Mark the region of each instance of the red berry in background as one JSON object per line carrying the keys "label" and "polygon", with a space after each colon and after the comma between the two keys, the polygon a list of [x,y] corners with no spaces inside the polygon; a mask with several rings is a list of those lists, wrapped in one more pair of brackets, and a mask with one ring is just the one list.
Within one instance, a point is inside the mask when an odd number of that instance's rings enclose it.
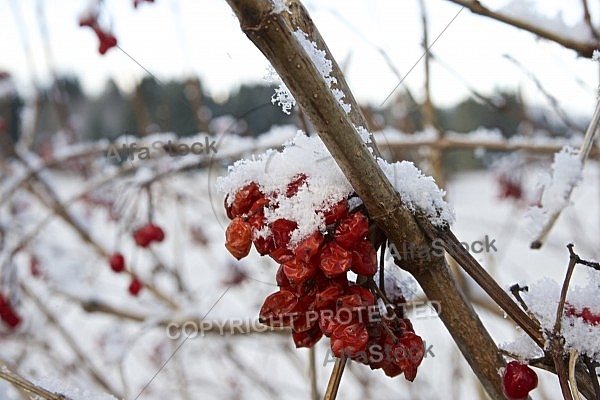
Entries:
{"label": "red berry in background", "polygon": [[143,283],[137,277],[133,277],[133,278],[128,288],[129,293],[134,296],[137,296],[143,287]]}
{"label": "red berry in background", "polygon": [[109,261],[110,266],[113,271],[117,273],[121,272],[126,269],[125,268],[125,260],[123,255],[119,252],[115,252],[110,256]]}
{"label": "red berry in background", "polygon": [[536,373],[528,365],[522,364],[516,361],[510,361],[507,365],[503,373],[502,379],[503,391],[508,400],[518,400],[527,398],[529,392],[537,387],[538,383],[538,378]]}
{"label": "red berry in background", "polygon": [[100,42],[99,47],[99,54],[104,55],[109,49],[117,46],[117,39],[109,32],[101,30],[97,30],[96,32]]}
{"label": "red berry in background", "polygon": [[238,260],[247,256],[251,248],[252,242],[252,233],[250,224],[246,222],[240,217],[236,217],[228,226],[226,232],[226,239],[225,246],[230,253]]}
{"label": "red berry in background", "polygon": [[352,262],[352,254],[340,246],[335,242],[329,242],[324,245],[321,251],[319,263],[320,268],[328,278],[344,273],[350,269]]}
{"label": "red berry in background", "polygon": [[21,323],[21,319],[18,314],[14,311],[8,302],[1,293],[0,296],[0,319],[7,325],[11,328],[15,328]]}
{"label": "red berry in background", "polygon": [[40,262],[37,256],[33,255],[30,259],[30,272],[32,276],[37,277],[41,277],[42,273],[40,269]]}
{"label": "red berry in background", "polygon": [[348,250],[352,250],[352,247],[359,241],[365,238],[368,232],[369,224],[367,217],[359,211],[343,219],[335,230],[335,240],[339,245]]}
{"label": "red berry in background", "polygon": [[12,309],[8,308],[8,309],[1,311],[0,312],[1,319],[10,327],[14,329],[15,328],[21,323],[21,319]]}
{"label": "red berry in background", "polygon": [[152,242],[160,242],[164,240],[165,234],[162,228],[157,225],[149,223],[144,225],[135,231],[133,235],[136,243],[139,247],[145,248],[149,246]]}
{"label": "red berry in background", "polygon": [[153,224],[148,224],[146,228],[147,229],[152,241],[161,242],[165,239],[165,234],[163,230],[160,226]]}
{"label": "red berry in background", "polygon": [[137,246],[144,248],[148,247],[149,245],[152,241],[152,234],[147,228],[148,225],[145,225],[133,232],[133,234],[134,240]]}

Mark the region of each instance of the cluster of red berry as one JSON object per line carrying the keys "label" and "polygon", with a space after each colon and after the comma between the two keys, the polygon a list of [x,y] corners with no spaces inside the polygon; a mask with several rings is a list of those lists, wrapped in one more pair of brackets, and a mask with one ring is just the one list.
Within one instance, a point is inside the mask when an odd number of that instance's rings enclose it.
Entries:
{"label": "cluster of red berry", "polygon": [[7,325],[11,328],[16,328],[21,322],[21,318],[12,307],[5,297],[0,293],[0,319]]}
{"label": "cluster of red berry", "polygon": [[[315,210],[324,217],[326,232],[315,231],[291,249],[290,238],[298,223],[285,219],[278,219],[267,225],[264,213],[266,208],[276,209],[278,205],[277,198],[282,194],[273,194],[267,198],[254,181],[237,192],[233,200],[225,199],[225,206],[228,217],[232,220],[226,231],[226,247],[235,258],[241,259],[249,253],[252,243],[261,255],[268,255],[280,264],[275,278],[280,289],[266,298],[259,314],[260,322],[272,327],[291,327],[296,347],[311,347],[325,335],[330,338],[331,350],[336,357],[353,359],[368,365],[373,369],[382,368],[388,376],[396,376],[404,372],[406,380],[413,380],[424,353],[422,340],[414,331],[409,320],[403,317],[402,307],[391,310],[384,318],[380,315],[374,294],[366,287],[348,280],[346,272],[351,271],[364,278],[371,278],[377,271],[377,261],[376,250],[367,238],[369,219],[360,211],[350,210],[348,200],[344,199],[327,210]],[[290,198],[296,195],[300,186],[308,183],[305,174],[299,174],[288,184],[285,196]],[[384,349],[387,357],[373,354]],[[390,354],[403,354],[403,357],[391,357]],[[398,303],[404,302],[403,297]]]}
{"label": "cluster of red berry", "polygon": [[[163,229],[159,226],[151,223],[148,223],[134,231],[133,236],[136,245],[143,248],[147,248],[152,242],[161,242],[164,240],[165,236]],[[122,253],[116,252],[109,257],[109,263],[110,267],[116,274],[126,270],[126,266],[125,259]],[[137,296],[143,287],[143,282],[136,276],[132,274],[132,279],[128,288],[131,295]]]}
{"label": "cluster of red berry", "polygon": [[111,48],[117,46],[117,40],[115,36],[111,33],[103,29],[99,26],[96,13],[83,18],[79,20],[79,27],[88,27],[92,29],[96,34],[99,40],[99,48],[98,50],[101,55],[103,55]]}
{"label": "cluster of red berry", "polygon": [[530,391],[536,388],[538,384],[538,377],[534,370],[527,365],[514,361],[510,361],[504,370],[502,378],[503,391],[508,400],[519,400],[526,399]]}

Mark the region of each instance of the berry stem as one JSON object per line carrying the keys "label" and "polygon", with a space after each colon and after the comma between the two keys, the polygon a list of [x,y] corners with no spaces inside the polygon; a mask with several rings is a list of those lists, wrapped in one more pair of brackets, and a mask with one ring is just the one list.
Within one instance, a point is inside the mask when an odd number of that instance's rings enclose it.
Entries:
{"label": "berry stem", "polygon": [[338,358],[335,363],[329,380],[325,394],[323,398],[325,400],[334,400],[336,399],[343,372],[346,364],[346,359],[340,359]]}

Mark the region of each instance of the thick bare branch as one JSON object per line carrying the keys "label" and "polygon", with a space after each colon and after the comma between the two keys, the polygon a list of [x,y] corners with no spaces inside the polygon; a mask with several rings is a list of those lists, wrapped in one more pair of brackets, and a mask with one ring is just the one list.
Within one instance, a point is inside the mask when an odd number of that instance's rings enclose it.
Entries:
{"label": "thick bare branch", "polygon": [[[289,88],[327,147],[363,201],[370,215],[393,243],[398,244],[407,240],[418,246],[429,246],[432,240],[424,235],[412,214],[408,211],[359,136],[352,122],[333,95],[331,89],[321,76],[313,63],[293,34],[299,27],[290,24],[291,19],[285,10],[282,14],[273,13],[272,3],[254,0],[228,0],[230,5],[238,16],[242,29],[269,60]],[[440,301],[442,308],[440,317],[458,344],[465,357],[491,397],[497,399],[503,399],[498,369],[505,364],[495,344],[454,280],[443,257],[436,257],[432,260],[417,260],[409,265],[404,265],[417,279],[430,299]],[[299,2],[293,0],[291,10],[303,10],[299,15],[307,14]],[[304,27],[311,39],[318,43],[312,35],[316,30]],[[350,92],[347,87],[341,87],[347,97]],[[353,108],[357,108],[356,103],[350,103]],[[334,59],[328,53],[327,59]],[[310,19],[303,22],[308,25]]]}

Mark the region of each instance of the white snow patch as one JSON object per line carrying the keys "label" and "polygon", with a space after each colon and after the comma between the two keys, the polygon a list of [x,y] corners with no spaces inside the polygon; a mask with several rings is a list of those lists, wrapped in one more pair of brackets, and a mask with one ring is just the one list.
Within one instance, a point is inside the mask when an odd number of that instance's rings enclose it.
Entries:
{"label": "white snow patch", "polygon": [[[558,282],[548,278],[543,279],[529,286],[529,291],[522,294],[524,300],[530,309],[536,316],[545,330],[550,333],[553,331],[560,294],[561,286]],[[586,354],[596,360],[600,360],[600,344],[598,340],[600,336],[600,325],[592,325],[584,322],[582,318],[571,316],[563,316],[561,324],[561,334],[565,339],[565,350],[575,349],[582,354]],[[595,314],[600,313],[600,293],[598,289],[600,282],[600,274],[596,271],[590,271],[587,286],[571,286],[566,298],[566,302],[573,306],[577,311],[587,306]]]}
{"label": "white snow patch", "polygon": [[[226,195],[231,203],[239,190],[254,181],[271,201],[277,203],[278,207],[274,209],[265,209],[265,218],[269,224],[281,218],[297,222],[298,226],[291,236],[290,244],[291,248],[316,230],[325,231],[325,225],[322,213],[307,212],[307,210],[327,210],[336,203],[348,197],[354,190],[321,140],[318,136],[307,137],[299,130],[295,137],[285,144],[283,151],[269,150],[251,159],[239,160],[229,167],[227,176],[218,178],[216,183],[218,191]],[[407,162],[388,164],[385,160],[379,159],[378,163],[407,206],[412,212],[421,211],[437,226],[449,224],[454,220],[454,213],[443,199],[444,192],[439,189],[431,177],[426,177],[411,163]],[[289,198],[285,196],[288,184],[302,172],[307,178],[305,183],[299,187],[297,194]],[[267,235],[267,231],[260,231],[257,235]]]}
{"label": "white snow patch", "polygon": [[552,166],[552,178],[541,177],[542,185],[544,189],[541,200],[542,207],[533,207],[528,210],[526,217],[530,220],[529,229],[531,233],[535,236],[539,235],[551,216],[565,208],[569,202],[569,196],[574,187],[582,180],[582,172],[583,166],[577,150],[571,147],[566,146],[559,152],[555,154]]}
{"label": "white snow patch", "polygon": [[391,164],[384,160],[378,157],[377,162],[393,186],[398,191],[403,202],[410,211],[414,213],[421,210],[430,220],[433,225],[438,226],[444,226],[451,225],[455,219],[454,211],[444,199],[445,192],[438,187],[432,177],[424,175],[412,162],[407,161],[397,162]]}
{"label": "white snow patch", "polygon": [[351,111],[351,105],[347,104],[342,100],[345,96],[342,90],[332,87],[333,84],[337,83],[337,79],[330,75],[333,69],[332,61],[326,58],[326,51],[319,49],[316,43],[308,39],[308,34],[299,29],[294,32],[296,38],[307,53],[320,74],[330,87],[335,98],[347,114]]}
{"label": "white snow patch", "polygon": [[272,0],[273,6],[273,13],[279,13],[286,12],[291,13],[286,2],[286,0]]}
{"label": "white snow patch", "polygon": [[36,385],[56,394],[61,394],[70,398],[80,400],[117,400],[115,396],[103,393],[95,393],[87,390],[83,390],[72,386],[57,378],[51,377],[43,377],[35,381]]}

